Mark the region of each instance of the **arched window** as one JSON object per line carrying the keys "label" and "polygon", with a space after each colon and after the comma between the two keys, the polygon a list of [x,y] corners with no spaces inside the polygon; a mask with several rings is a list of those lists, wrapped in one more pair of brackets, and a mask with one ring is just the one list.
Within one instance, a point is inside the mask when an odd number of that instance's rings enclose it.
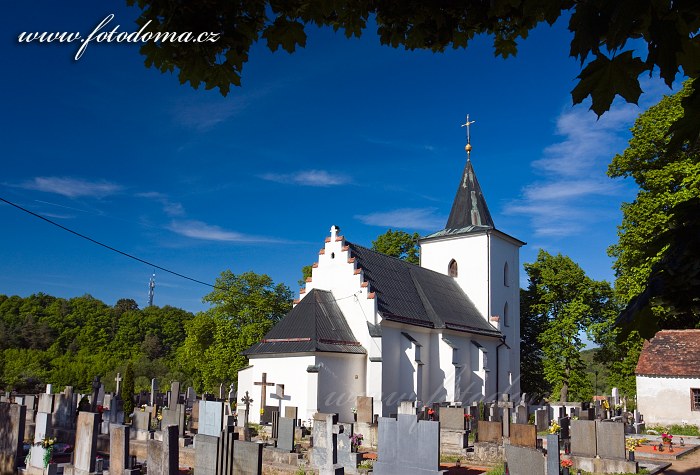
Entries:
{"label": "arched window", "polygon": [[508,307],[508,303],[507,302],[504,304],[503,315],[503,325],[505,326],[509,326],[509,314],[508,316],[509,311]]}
{"label": "arched window", "polygon": [[457,277],[458,275],[458,269],[457,262],[453,259],[452,259],[449,264],[448,269],[448,275],[452,277]]}
{"label": "arched window", "polygon": [[504,286],[508,287],[509,285],[509,271],[508,262],[505,262],[504,267],[503,274],[503,278]]}

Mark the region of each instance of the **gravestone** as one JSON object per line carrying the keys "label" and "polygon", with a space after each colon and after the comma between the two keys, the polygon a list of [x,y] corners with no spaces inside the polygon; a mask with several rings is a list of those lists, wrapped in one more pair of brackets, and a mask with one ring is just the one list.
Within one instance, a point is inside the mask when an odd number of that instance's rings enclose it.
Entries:
{"label": "gravestone", "polygon": [[271,413],[271,436],[273,439],[277,439],[278,433],[278,427],[280,416],[279,411],[275,411]]}
{"label": "gravestone", "polygon": [[191,407],[194,402],[196,401],[197,397],[196,393],[193,387],[188,387],[186,393],[186,402],[189,408],[190,407]]}
{"label": "gravestone", "polygon": [[428,475],[446,474],[448,472],[439,470],[440,454],[440,422],[419,420],[415,415],[406,415],[400,414],[397,419],[380,417],[378,429],[378,447],[379,451],[377,461],[374,465],[373,474],[378,475],[397,475],[406,473]]}
{"label": "gravestone", "polygon": [[586,408],[582,408],[578,417],[582,420],[586,420],[591,421],[595,420],[595,409],[590,407]]}
{"label": "gravestone", "polygon": [[147,466],[149,475],[178,475],[179,471],[179,463],[178,426],[174,425],[170,425],[165,427],[162,433],[162,441],[158,441],[152,439],[148,441],[148,445]]}
{"label": "gravestone", "polygon": [[260,475],[262,472],[263,450],[263,445],[258,443],[235,440],[233,454],[233,473],[243,475]]}
{"label": "gravestone", "polygon": [[546,475],[560,475],[560,453],[559,438],[557,434],[548,434],[546,437],[547,444],[546,467]]}
{"label": "gravestone", "polygon": [[[39,412],[36,414],[34,438],[34,444],[40,443],[46,439],[51,437],[53,434],[51,423],[51,414],[43,412]],[[31,447],[30,454],[30,465],[32,468],[39,469],[39,473],[44,473],[44,461],[46,449],[45,449],[40,445],[35,445]],[[30,473],[37,473],[37,470],[31,470]]]}
{"label": "gravestone", "polygon": [[76,407],[72,387],[66,387],[65,393],[56,394],[54,397],[54,404],[52,416],[52,428],[74,429]]}
{"label": "gravestone", "polygon": [[112,424],[110,427],[110,447],[109,470],[109,475],[124,475],[124,470],[131,468],[130,465],[129,442],[130,438],[130,426]]}
{"label": "gravestone", "polygon": [[597,455],[596,421],[580,420],[573,420],[571,423],[571,454],[575,456],[594,457]]}
{"label": "gravestone", "polygon": [[356,396],[357,422],[362,423],[371,424],[374,422],[373,413],[373,398],[365,396]]}
{"label": "gravestone", "polygon": [[37,412],[50,414],[53,413],[54,405],[54,394],[39,394],[39,401],[38,405]]}
{"label": "gravestone", "polygon": [[466,423],[464,408],[458,407],[459,408],[441,407],[439,411],[440,430],[456,430],[460,431],[465,430],[465,421]]}
{"label": "gravestone", "polygon": [[515,411],[516,417],[515,419],[517,424],[527,424],[528,422],[528,411],[527,406],[523,405],[518,405]]}
{"label": "gravestone", "polygon": [[624,423],[608,422],[596,421],[597,454],[602,458],[621,459],[625,460],[625,442]]}
{"label": "gravestone", "polygon": [[398,408],[398,414],[404,414],[411,415],[416,414],[416,410],[415,403],[412,401],[400,401]]}
{"label": "gravestone", "polygon": [[178,404],[173,408],[163,408],[161,412],[162,418],[161,423],[162,427],[166,427],[170,425],[178,425],[178,437],[184,437],[185,429],[185,409],[183,404]]}
{"label": "gravestone", "polygon": [[209,401],[203,400],[199,402],[199,414],[198,433],[211,436],[219,437],[223,427],[223,407],[224,403],[219,401]]}
{"label": "gravestone", "polygon": [[534,448],[537,446],[537,435],[535,426],[530,424],[511,424],[510,440],[510,444],[516,446]]}
{"label": "gravestone", "polygon": [[144,411],[136,410],[132,418],[131,433],[129,434],[138,440],[147,440],[150,438],[151,420],[152,413],[148,410]]}
{"label": "gravestone", "polygon": [[337,440],[338,432],[342,426],[333,426],[337,420],[337,416],[334,414],[314,413],[313,436],[314,444],[311,456],[311,461],[313,465],[319,469],[321,474],[325,475],[328,474],[343,473],[337,459]]}
{"label": "gravestone", "polygon": [[199,432],[199,428],[200,410],[199,412],[200,401],[195,401],[191,409],[190,418],[189,430],[193,432]]}
{"label": "gravestone", "polygon": [[338,465],[342,467],[344,473],[357,473],[357,468],[359,464],[362,454],[352,451],[352,437],[354,433],[353,423],[347,424],[340,424],[343,429],[339,428],[337,438],[337,459]]}
{"label": "gravestone", "polygon": [[179,403],[180,389],[180,382],[176,381],[171,382],[170,396],[168,402],[168,407],[171,409],[175,407]]}
{"label": "gravestone", "polygon": [[219,457],[219,437],[199,433],[194,436],[195,456],[194,473],[198,475],[217,475],[217,468]]}
{"label": "gravestone", "polygon": [[570,439],[570,423],[571,419],[569,417],[559,418],[558,424],[561,426],[560,435],[561,439]]}
{"label": "gravestone", "polygon": [[478,421],[477,431],[478,442],[490,442],[498,444],[502,444],[502,425],[500,422],[486,421]]}
{"label": "gravestone", "polygon": [[152,378],[151,383],[150,400],[149,405],[154,407],[157,403],[157,395],[159,387],[158,386],[158,382],[156,378]]}
{"label": "gravestone", "polygon": [[0,404],[0,474],[11,474],[16,473],[16,469],[22,460],[24,433],[27,409],[25,405],[12,404],[4,402]]}
{"label": "gravestone", "polygon": [[290,419],[292,419],[296,421],[298,418],[298,407],[294,406],[285,406],[284,411],[284,417]]}
{"label": "gravestone", "polygon": [[278,407],[274,406],[266,405],[264,410],[260,416],[260,424],[267,425],[272,423],[273,413],[278,413]]}
{"label": "gravestone", "polygon": [[78,415],[76,430],[75,442],[74,459],[75,475],[88,475],[95,472],[95,458],[97,454],[97,439],[99,432],[100,415],[96,413],[81,411]]}
{"label": "gravestone", "polygon": [[535,413],[535,424],[537,432],[543,432],[547,430],[549,426],[549,409],[538,409]]}
{"label": "gravestone", "polygon": [[545,469],[546,461],[544,456],[541,451],[531,448],[522,447],[506,444],[505,447],[505,455],[509,471],[509,475],[545,475]]}
{"label": "gravestone", "polygon": [[233,470],[234,458],[234,444],[239,439],[239,435],[231,426],[225,426],[219,438],[218,455],[217,469],[219,474],[222,475],[229,474]]}
{"label": "gravestone", "polygon": [[295,447],[294,441],[295,427],[296,419],[280,417],[278,423],[277,448],[287,452],[293,452]]}
{"label": "gravestone", "polygon": [[620,405],[620,399],[619,390],[617,387],[613,387],[611,393],[612,391],[612,405],[615,406]]}

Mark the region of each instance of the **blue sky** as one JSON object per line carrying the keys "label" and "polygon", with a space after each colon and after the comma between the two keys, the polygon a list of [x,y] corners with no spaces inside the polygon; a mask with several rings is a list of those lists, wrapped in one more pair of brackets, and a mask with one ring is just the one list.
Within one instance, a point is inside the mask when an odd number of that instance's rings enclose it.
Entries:
{"label": "blue sky", "polygon": [[[633,184],[607,178],[604,171],[614,154],[624,149],[634,117],[669,91],[655,79],[645,80],[641,106],[618,104],[600,120],[584,105],[572,107],[570,96],[580,65],[568,55],[570,37],[564,21],[537,29],[521,45],[517,58],[494,58],[489,38],[478,38],[466,49],[438,54],[381,47],[373,30],[351,41],[331,31],[308,28],[307,46],[293,54],[269,51],[263,42],[254,46],[243,72],[243,85],[226,96],[180,84],[176,76],[145,68],[137,46],[130,44],[91,44],[76,62],[76,44],[18,44],[17,37],[21,32],[80,31],[84,36],[112,12],[121,31],[134,32],[137,12],[120,2],[15,2],[7,6],[1,22],[3,60],[0,196],[101,242],[196,279],[213,283],[222,270],[263,272],[297,290],[302,266],[314,262],[331,225],[338,224],[348,240],[365,245],[390,228],[426,234],[444,227],[465,161],[463,121],[467,112],[476,123],[472,126],[472,160],[497,228],[528,243],[521,251],[521,262],[533,262],[540,247],[569,255],[595,279],[614,279],[605,248],[615,242],[620,203],[635,196]],[[144,307],[152,268],[92,244],[0,203],[0,294],[27,296],[38,291],[67,298],[88,293],[112,305],[120,298],[132,298]],[[155,303],[198,311],[207,307],[200,301],[210,288],[157,270]]]}

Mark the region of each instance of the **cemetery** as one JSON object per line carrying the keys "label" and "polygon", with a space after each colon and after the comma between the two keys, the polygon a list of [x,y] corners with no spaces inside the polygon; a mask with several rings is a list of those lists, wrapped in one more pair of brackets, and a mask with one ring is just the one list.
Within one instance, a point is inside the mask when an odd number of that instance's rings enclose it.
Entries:
{"label": "cemetery", "polygon": [[337,413],[316,413],[310,421],[300,420],[296,406],[280,406],[269,413],[270,424],[250,423],[248,415],[253,399],[250,394],[197,395],[193,388],[182,389],[177,381],[164,393],[154,384],[152,394],[137,395],[138,405],[129,419],[124,413],[121,393],[105,393],[103,384],[96,378],[92,394],[82,395],[67,387],[61,392],[32,395],[4,394],[0,403],[0,474],[135,475],[147,473],[173,475],[185,473],[206,475],[284,473],[450,474],[464,466],[483,474],[491,467],[506,466],[509,474],[542,475],[588,473],[638,473],[642,466],[649,473],[658,473],[679,458],[698,449],[698,438],[643,434],[643,416],[637,411],[612,411],[603,403],[573,403],[530,406],[525,395],[515,404],[506,392],[497,400],[464,405],[460,402],[418,406],[412,401],[401,401],[397,413],[385,418],[372,414],[372,398],[357,396],[353,419],[343,422]]}

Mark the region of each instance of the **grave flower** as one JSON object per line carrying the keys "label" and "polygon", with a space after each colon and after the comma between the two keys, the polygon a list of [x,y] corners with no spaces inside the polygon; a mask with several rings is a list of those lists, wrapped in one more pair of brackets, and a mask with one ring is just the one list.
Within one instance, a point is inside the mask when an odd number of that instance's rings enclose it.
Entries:
{"label": "grave flower", "polygon": [[350,438],[351,445],[352,451],[357,451],[358,448],[361,444],[363,440],[363,434],[359,433],[353,433],[353,434]]}
{"label": "grave flower", "polygon": [[560,463],[561,467],[564,468],[572,468],[573,466],[573,461],[569,459],[562,459]]}
{"label": "grave flower", "polygon": [[625,442],[626,449],[631,452],[635,451],[637,447],[638,447],[647,442],[647,439],[643,438],[627,438]]}
{"label": "grave flower", "polygon": [[663,432],[661,435],[661,436],[663,443],[667,444],[671,444],[672,442],[673,436],[668,432]]}
{"label": "grave flower", "polygon": [[357,414],[357,408],[355,407],[351,407],[351,411],[353,414]]}
{"label": "grave flower", "polygon": [[552,434],[557,434],[560,432],[561,428],[561,427],[556,421],[552,421],[550,426],[549,429],[549,433]]}

